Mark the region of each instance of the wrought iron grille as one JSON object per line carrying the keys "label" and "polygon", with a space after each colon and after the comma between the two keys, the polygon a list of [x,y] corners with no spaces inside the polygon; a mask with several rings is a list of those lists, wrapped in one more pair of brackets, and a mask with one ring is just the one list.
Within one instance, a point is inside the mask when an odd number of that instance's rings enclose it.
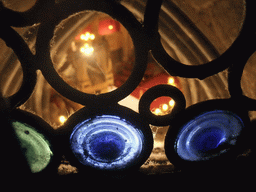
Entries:
{"label": "wrought iron grille", "polygon": [[[230,48],[220,55],[198,29],[194,27],[176,6],[170,2],[169,12],[182,26],[184,35],[191,36],[194,42],[188,42],[189,46],[197,45],[196,51],[199,56],[195,59],[205,63],[200,65],[187,65],[175,59],[166,52],[160,39],[165,35],[158,29],[160,12],[163,0],[147,0],[144,14],[135,11],[132,13],[129,9],[129,3],[125,7],[126,2],[98,0],[90,1],[85,0],[67,1],[49,1],[37,0],[32,8],[24,12],[17,12],[9,9],[0,4],[0,17],[9,19],[1,20],[2,27],[0,35],[8,47],[12,49],[17,56],[22,66],[23,80],[20,89],[13,95],[6,98],[1,98],[1,109],[3,121],[9,120],[10,127],[14,127],[16,131],[10,128],[18,136],[31,134],[38,138],[50,138],[52,148],[43,149],[49,161],[45,160],[41,166],[29,162],[31,173],[42,172],[48,174],[56,167],[64,153],[84,174],[89,170],[103,172],[109,174],[121,174],[136,170],[146,161],[152,151],[153,143],[152,133],[149,125],[158,126],[170,126],[165,139],[165,153],[172,164],[185,171],[202,170],[212,171],[218,167],[227,168],[230,163],[250,145],[250,136],[253,130],[247,112],[256,110],[256,101],[244,95],[241,86],[241,79],[246,62],[255,51],[255,42],[254,9],[251,1],[247,0],[245,4],[246,8],[245,18],[238,36]],[[105,13],[122,24],[130,34],[135,50],[135,62],[131,74],[124,84],[111,92],[99,94],[90,94],[82,92],[71,86],[57,73],[51,56],[52,40],[55,36],[56,29],[61,22],[73,15],[85,11],[96,11]],[[139,102],[139,114],[119,105],[118,102],[126,97],[134,91],[141,81],[146,70],[149,51],[154,58],[170,75],[190,79],[205,79],[216,74],[222,83],[224,78],[221,72],[228,68],[228,91],[231,97],[227,99],[213,99],[203,102],[194,103],[185,99],[184,95],[177,87],[165,84],[157,85],[147,90],[142,96]],[[41,72],[46,81],[62,96],[85,107],[73,114],[61,128],[56,130],[37,115],[19,109],[17,108],[29,99],[35,88],[38,78],[37,70]],[[162,96],[169,96],[176,102],[170,114],[161,116],[154,114],[150,111],[150,106],[153,101]],[[37,27],[35,39],[35,49],[33,53],[27,43],[12,27],[33,26]],[[143,17],[143,21],[139,21],[136,16]],[[192,105],[186,109],[186,102]],[[206,94],[209,89],[204,86]],[[44,146],[49,141],[43,141]],[[32,168],[30,164],[32,164],[37,168]]]}

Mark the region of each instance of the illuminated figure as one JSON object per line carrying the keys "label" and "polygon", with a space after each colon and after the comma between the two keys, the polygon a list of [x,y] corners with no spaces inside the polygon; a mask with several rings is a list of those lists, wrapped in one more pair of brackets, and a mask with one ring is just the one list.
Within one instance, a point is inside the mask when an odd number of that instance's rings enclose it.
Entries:
{"label": "illuminated figure", "polygon": [[109,56],[108,49],[108,44],[105,38],[103,37],[94,42],[95,34],[86,33],[81,35],[79,40],[74,41],[71,43],[71,47],[68,51],[67,59],[66,63],[71,64],[75,71],[75,86],[80,90],[87,93],[94,94],[98,94],[108,92],[108,88],[114,84],[114,78],[112,70],[112,63]]}

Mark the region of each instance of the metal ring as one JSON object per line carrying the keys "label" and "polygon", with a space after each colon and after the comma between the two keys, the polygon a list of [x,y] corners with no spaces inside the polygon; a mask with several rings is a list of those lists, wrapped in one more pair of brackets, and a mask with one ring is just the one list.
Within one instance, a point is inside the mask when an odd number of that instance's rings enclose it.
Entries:
{"label": "metal ring", "polygon": [[[34,59],[34,55],[31,52],[28,46],[24,41],[22,37],[14,30],[10,27],[9,26],[5,26],[0,32],[0,36],[5,42],[8,47],[12,48],[14,52],[17,56],[21,64],[23,72],[23,79],[22,84],[18,92],[11,96],[7,98],[8,101],[10,105],[11,110],[12,109],[21,105],[31,96],[35,87],[37,79],[37,75],[34,67],[35,65]],[[9,37],[11,36],[12,38]]]}
{"label": "metal ring", "polygon": [[[244,106],[247,110],[254,111],[256,110],[256,100],[248,97],[244,95],[241,86],[241,80],[245,65],[246,65],[248,60],[253,53],[255,52],[255,48],[252,46],[246,46],[245,48],[247,54],[241,55],[240,60],[236,62],[243,63],[243,65],[231,65],[230,69],[229,67],[228,80],[228,87],[231,97],[232,98],[237,100],[239,104],[240,103],[243,103]],[[256,37],[255,37],[251,39],[251,42],[255,44],[256,42]]]}
{"label": "metal ring", "polygon": [[[90,124],[94,124],[89,134],[91,134],[98,129],[97,128],[95,123],[98,121],[94,121],[98,118],[101,119],[108,118],[108,125],[104,128],[101,127],[101,130],[107,129],[111,129],[112,123],[116,129],[111,131],[117,133],[123,129],[121,129],[122,123],[120,122],[118,126],[115,125],[116,120],[111,120],[114,116],[119,121],[122,121],[126,124],[128,123],[138,131],[139,135],[143,136],[142,147],[141,153],[136,157],[134,161],[129,162],[127,159],[123,166],[110,172],[115,172],[137,170],[148,158],[152,150],[153,146],[153,138],[151,130],[148,124],[143,120],[139,114],[135,112],[128,108],[122,106],[118,105],[113,105],[106,108],[83,108],[78,111],[71,116],[63,126],[63,127],[56,131],[56,134],[60,135],[60,139],[58,139],[59,151],[63,151],[72,164],[79,168],[79,170],[88,172],[90,169],[94,170],[100,170],[108,172],[108,166],[100,168],[98,166],[103,162],[99,162],[96,166],[92,166],[88,164],[83,164],[75,155],[71,145],[73,145],[71,141],[73,137],[75,132],[79,129],[83,127],[83,133],[85,133],[86,129],[90,129]],[[131,135],[131,140],[135,139],[134,136]],[[132,147],[129,151],[133,151]],[[85,159],[85,161],[89,161],[89,159]],[[87,123],[88,127],[84,126]],[[101,122],[100,125],[97,126],[102,126]]]}
{"label": "metal ring", "polygon": [[[46,122],[40,117],[29,112],[18,109],[14,109],[10,114],[10,119],[11,125],[15,131],[17,135],[16,136],[21,143],[21,145],[24,144],[24,146],[29,152],[34,154],[32,156],[26,155],[27,162],[29,165],[32,174],[33,173],[42,174],[46,174],[53,173],[56,168],[58,167],[61,157],[58,152],[56,148],[57,145],[54,145],[55,140],[54,136],[54,129]],[[33,147],[37,148],[35,151]]]}
{"label": "metal ring", "polygon": [[[250,45],[251,38],[254,34],[254,30],[252,30],[251,25],[253,21],[253,17],[247,16],[253,14],[253,9],[250,1],[246,1],[246,16],[244,21],[243,26],[238,37],[228,49],[219,57],[207,63],[200,65],[195,66],[187,65],[181,63],[177,61],[170,57],[163,47],[160,40],[161,37],[157,31],[158,27],[157,24],[158,20],[153,18],[149,20],[156,23],[145,22],[145,26],[152,37],[152,44],[151,49],[153,55],[158,62],[167,70],[170,75],[191,78],[196,78],[203,79],[207,77],[215,74],[225,69],[238,60],[241,54],[241,49],[246,43]],[[154,7],[154,5],[159,9],[154,12],[159,13],[161,6],[159,6],[159,2],[149,1],[148,7]],[[151,16],[152,17],[149,13],[145,16],[145,20]],[[234,55],[234,52],[237,52],[240,51],[240,54]],[[159,14],[153,14],[153,16],[158,17]]]}
{"label": "metal ring", "polygon": [[[201,170],[214,168],[222,168],[226,166],[240,154],[244,151],[247,139],[250,132],[249,128],[250,122],[247,111],[243,108],[242,104],[238,106],[235,100],[229,99],[218,99],[214,100],[210,100],[195,104],[189,107],[185,110],[177,115],[170,125],[171,127],[168,131],[166,135],[165,142],[165,152],[167,156],[171,163],[180,168],[190,170]],[[222,154],[217,155],[213,155],[208,159],[204,159],[196,160],[192,157],[186,153],[182,154],[178,154],[179,146],[182,150],[184,146],[192,145],[191,140],[192,135],[196,135],[196,132],[204,127],[209,128],[214,128],[215,125],[222,126],[222,123],[214,123],[213,121],[218,121],[217,116],[210,114],[222,113],[222,112],[230,114],[237,117],[243,126],[243,129],[238,133],[233,135],[234,139],[230,141],[232,144],[225,144],[221,147],[216,149],[216,151],[212,151],[212,154],[217,154],[220,150],[224,150]],[[196,129],[186,129],[186,127],[191,127],[201,121],[208,121],[207,118],[209,118],[213,123],[209,122],[200,124],[196,126]],[[187,136],[188,141],[183,143],[184,145],[179,144],[178,141],[181,137],[182,134]],[[231,125],[228,121],[230,120],[227,117],[227,127]],[[231,148],[226,151],[224,147]],[[227,128],[227,132],[233,131]],[[207,136],[208,132],[203,132]]]}
{"label": "metal ring", "polygon": [[[132,92],[138,85],[143,77],[147,65],[148,43],[144,36],[142,26],[133,15],[122,5],[111,1],[101,1],[98,3],[91,3],[91,1],[82,1],[79,5],[74,3],[69,3],[68,8],[64,9],[67,5],[64,3],[59,5],[57,10],[58,16],[53,20],[40,26],[38,33],[37,44],[36,42],[37,57],[41,64],[39,68],[48,82],[57,91],[64,96],[71,100],[84,105],[89,105],[93,106],[98,105],[109,105],[112,103],[116,103],[124,98]],[[73,88],[64,81],[58,74],[54,68],[50,55],[50,41],[54,34],[54,30],[57,24],[64,19],[73,14],[85,10],[101,11],[111,16],[119,21],[128,31],[133,41],[135,49],[135,64],[132,73],[126,82],[120,87],[112,92],[96,95],[84,93]]]}
{"label": "metal ring", "polygon": [[[161,126],[165,126],[169,125],[175,114],[176,114],[185,109],[186,105],[186,101],[184,96],[182,92],[177,88],[173,86],[167,85],[161,84],[163,85],[158,85],[151,88],[146,91],[142,96],[139,102],[139,111],[143,118],[151,124]],[[163,116],[157,116],[153,114],[150,110],[150,105],[157,97],[168,96],[175,100],[175,105],[171,113]]]}

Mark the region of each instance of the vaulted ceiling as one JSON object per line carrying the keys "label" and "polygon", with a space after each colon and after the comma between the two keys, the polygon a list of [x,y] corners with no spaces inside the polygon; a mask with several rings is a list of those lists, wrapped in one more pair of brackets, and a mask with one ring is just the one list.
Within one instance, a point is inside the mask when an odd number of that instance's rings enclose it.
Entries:
{"label": "vaulted ceiling", "polygon": [[[243,0],[225,0],[221,1],[211,0],[192,1],[186,0],[182,1],[174,0],[172,1],[164,1],[160,14],[159,21],[159,32],[161,36],[161,41],[167,53],[176,60],[189,65],[199,65],[211,61],[227,50],[239,33],[243,21],[244,13]],[[82,106],[66,99],[53,90],[38,71],[38,80],[35,91],[31,97],[22,107],[38,114],[51,123],[56,123],[52,118],[56,113],[55,117],[72,113]],[[227,90],[227,70],[204,80],[178,78],[187,101],[187,106],[205,100],[217,98],[228,98],[229,94]],[[70,21],[66,21],[56,39],[55,45],[52,49],[58,52],[55,63],[64,65],[68,54],[68,48],[63,49],[64,44],[71,45],[74,40],[75,35],[79,34],[83,28],[102,19],[97,12],[89,12],[73,18],[69,18]],[[6,96],[13,95],[19,88],[22,81],[22,70],[20,64],[12,50],[6,46],[4,42],[0,39],[0,59],[1,89],[2,93]],[[132,57],[133,48],[128,34],[122,26],[119,33],[105,38],[106,42],[112,47],[116,46],[117,48],[110,52],[114,55],[112,59],[121,54],[126,58],[126,70],[128,75],[132,65],[131,58],[129,63],[127,58]],[[128,1],[124,0],[120,3],[131,11],[140,22],[142,22],[147,0],[134,0]],[[37,26],[21,28],[14,28],[21,34],[32,50],[36,40]],[[242,81],[245,92],[252,97],[255,95],[255,91],[250,90],[251,85],[249,80],[256,74],[250,72],[253,65],[253,55],[244,72],[244,77]],[[35,1],[10,0],[2,2],[7,6],[17,11],[23,11],[34,5]],[[149,60],[155,67],[153,71],[164,72],[150,55]],[[118,78],[118,70],[115,70],[114,77]],[[108,61],[104,65],[107,71]],[[66,76],[72,76],[71,72]],[[60,65],[55,68],[62,68]],[[117,42],[115,46],[112,42]],[[122,53],[117,51],[122,49]],[[154,76],[149,77],[154,79]]]}

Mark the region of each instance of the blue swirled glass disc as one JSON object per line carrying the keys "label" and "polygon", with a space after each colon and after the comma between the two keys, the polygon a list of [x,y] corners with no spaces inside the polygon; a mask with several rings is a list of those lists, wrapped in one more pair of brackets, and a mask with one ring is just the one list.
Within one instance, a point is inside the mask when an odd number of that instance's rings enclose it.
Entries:
{"label": "blue swirled glass disc", "polygon": [[190,161],[197,161],[208,160],[212,158],[216,157],[228,151],[229,147],[236,144],[237,138],[240,134],[244,125],[242,119],[232,112],[224,110],[215,110],[206,112],[196,117],[181,127],[176,139],[175,145],[175,149],[177,153],[182,159]]}
{"label": "blue swirled glass disc", "polygon": [[120,118],[116,116],[108,115],[103,115],[90,119],[86,120],[75,127],[70,137],[70,141],[71,149],[74,154],[79,161],[83,164],[97,169],[104,170],[119,170],[131,165],[136,161],[136,159],[141,153],[143,145],[143,135],[141,131],[125,120]]}

